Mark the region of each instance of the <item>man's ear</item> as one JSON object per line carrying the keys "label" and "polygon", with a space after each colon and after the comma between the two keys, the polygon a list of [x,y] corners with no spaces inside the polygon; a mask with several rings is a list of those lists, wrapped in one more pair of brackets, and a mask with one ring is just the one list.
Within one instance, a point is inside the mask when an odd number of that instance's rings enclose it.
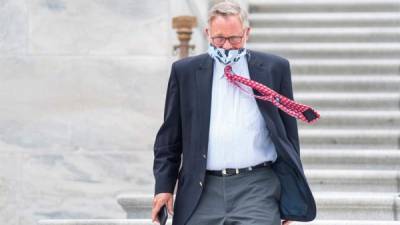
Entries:
{"label": "man's ear", "polygon": [[208,27],[207,26],[204,30],[204,33],[209,42],[211,43],[211,38],[210,31]]}
{"label": "man's ear", "polygon": [[251,28],[249,27],[247,27],[245,33],[246,41],[250,40],[249,39],[250,33]]}

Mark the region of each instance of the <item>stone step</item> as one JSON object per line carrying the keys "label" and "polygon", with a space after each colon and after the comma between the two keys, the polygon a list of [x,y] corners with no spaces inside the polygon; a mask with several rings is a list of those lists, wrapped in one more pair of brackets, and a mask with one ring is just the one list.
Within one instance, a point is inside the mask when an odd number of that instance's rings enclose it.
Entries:
{"label": "stone step", "polygon": [[368,170],[347,170],[339,169],[341,170],[318,169],[306,169],[305,173],[309,182],[313,192],[325,192],[329,191],[344,192],[381,192],[396,193],[400,192],[400,171],[390,170],[392,171]]}
{"label": "stone step", "polygon": [[287,13],[294,12],[359,12],[396,12],[400,11],[400,5],[398,0],[352,0],[354,1],[338,0],[271,0],[249,0],[249,9],[250,13],[278,13],[283,12]]}
{"label": "stone step", "polygon": [[319,59],[296,59],[290,61],[291,69],[294,74],[305,74],[309,75],[314,74],[324,74],[328,75],[341,74],[341,73],[346,74],[359,75],[368,74],[385,75],[389,75],[395,74],[400,75],[400,59],[353,59],[349,58],[335,59]]}
{"label": "stone step", "polygon": [[309,105],[314,108],[318,110],[326,110],[324,111],[333,110],[369,110],[374,109],[382,111],[383,110],[389,110],[396,111],[400,110],[400,93],[371,93],[367,92],[363,93],[341,92],[314,92],[316,93],[295,92],[294,97],[295,101],[305,104]]}
{"label": "stone step", "polygon": [[321,148],[328,147],[332,148],[332,146],[339,149],[343,148],[366,149],[374,149],[378,148],[391,149],[400,149],[400,130],[388,129],[300,129],[299,132],[302,148]]}
{"label": "stone step", "polygon": [[374,43],[312,43],[303,43],[250,43],[246,46],[250,49],[276,54],[289,59],[304,59],[309,58],[332,59],[344,58],[365,59],[371,58],[378,59],[396,59],[400,58],[400,43],[382,43],[378,42]]}
{"label": "stone step", "polygon": [[369,220],[399,220],[398,216],[400,212],[400,198],[399,193],[391,194],[393,193],[361,192],[356,193],[352,192],[347,193],[333,192],[318,192],[314,193],[317,204],[318,211],[317,215],[317,219],[322,220],[328,219]]}
{"label": "stone step", "polygon": [[[127,214],[127,218],[130,219],[136,218],[137,219],[141,219],[150,218],[151,214],[152,204],[153,195],[139,194],[121,194],[117,196],[117,201],[121,206]],[[175,197],[174,195],[174,199],[175,201]]]}
{"label": "stone step", "polygon": [[369,170],[400,170],[400,149],[395,149],[391,150],[376,148],[378,149],[356,149],[352,148],[346,149],[317,149],[301,148],[301,158],[305,169],[346,169]]}
{"label": "stone step", "polygon": [[371,220],[314,220],[316,221],[308,222],[294,222],[293,225],[400,225],[400,221],[379,220],[369,221]]}
{"label": "stone step", "polygon": [[[358,220],[362,219],[367,220],[395,220],[399,212],[400,214],[400,198],[398,193],[358,192],[313,192],[317,203],[318,212],[317,215],[317,219],[345,219]],[[118,196],[118,201],[127,212],[127,216],[131,219],[133,218],[144,219],[149,218],[153,195],[129,194],[126,194]]]}
{"label": "stone step", "polygon": [[[89,219],[57,219],[53,220],[40,220],[37,225],[153,225],[150,219]],[[290,225],[400,225],[400,221],[381,221],[351,220],[316,220],[311,222],[294,222]],[[167,224],[171,225],[173,220],[169,217]]]}
{"label": "stone step", "polygon": [[399,92],[400,88],[400,75],[385,75],[384,77],[377,75],[328,75],[323,76],[319,75],[296,75],[298,74],[292,76],[293,88],[295,93],[302,92],[319,92],[323,91],[328,92],[378,92],[382,93],[391,92]]}
{"label": "stone step", "polygon": [[253,43],[268,43],[291,42],[382,42],[400,42],[400,28],[391,28],[355,27],[341,27],[339,28],[253,28],[250,36],[249,41]]}
{"label": "stone step", "polygon": [[393,129],[400,128],[400,111],[392,111],[382,110],[370,111],[340,110],[334,111],[319,111],[323,119],[321,119],[313,126],[309,126],[308,124],[300,123],[299,125],[302,129],[329,128],[342,128],[344,129],[357,127],[359,129],[363,128],[368,129]]}
{"label": "stone step", "polygon": [[322,13],[318,12],[300,13],[292,13],[284,12],[282,13],[250,13],[249,18],[251,27],[256,28],[263,27],[267,28],[282,27],[280,28],[311,27],[315,28],[318,27],[400,27],[400,16],[398,12],[349,12],[326,12]]}

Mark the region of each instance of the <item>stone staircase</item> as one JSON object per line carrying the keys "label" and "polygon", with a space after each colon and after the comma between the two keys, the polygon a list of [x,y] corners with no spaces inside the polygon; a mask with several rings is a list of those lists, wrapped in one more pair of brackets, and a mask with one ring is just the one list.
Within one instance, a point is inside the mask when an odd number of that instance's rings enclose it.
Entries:
{"label": "stone staircase", "polygon": [[251,0],[250,5],[250,17],[253,30],[249,48],[281,55],[289,59],[291,63],[294,98],[298,101],[313,106],[321,112],[322,119],[315,125],[299,124],[301,143],[301,153],[306,173],[317,201],[318,213],[315,223],[322,224],[390,224],[389,221],[400,220],[400,48],[400,1],[378,0],[307,0],[303,1],[291,0]]}
{"label": "stone staircase", "polygon": [[[400,225],[400,55],[400,0],[250,0],[249,5],[252,34],[248,48],[282,55],[290,60],[295,100],[312,106],[321,112],[321,119],[317,124],[309,125],[299,122],[301,145],[301,152],[304,168],[317,202],[318,212],[317,218],[314,222],[293,224],[328,225]],[[150,217],[152,193],[147,195],[137,194],[126,194],[118,196],[117,201],[127,213],[127,219],[65,220],[40,220],[39,225],[115,225],[119,224],[132,225],[151,225]]]}

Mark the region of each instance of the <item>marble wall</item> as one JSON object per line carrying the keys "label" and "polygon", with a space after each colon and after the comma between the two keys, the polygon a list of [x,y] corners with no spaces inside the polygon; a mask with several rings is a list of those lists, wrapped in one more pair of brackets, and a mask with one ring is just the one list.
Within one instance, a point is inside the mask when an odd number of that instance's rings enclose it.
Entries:
{"label": "marble wall", "polygon": [[[116,201],[117,194],[137,192],[153,193],[152,148],[155,135],[162,121],[166,87],[171,63],[176,59],[171,46],[177,43],[175,32],[171,27],[171,17],[180,14],[190,14],[190,8],[177,0],[165,1],[149,0],[145,1],[133,0],[0,0],[0,186],[0,224],[15,225],[35,224],[38,219],[59,218],[124,218],[125,214]],[[194,43],[199,47],[192,53],[197,54],[204,50],[201,29],[196,29]]]}

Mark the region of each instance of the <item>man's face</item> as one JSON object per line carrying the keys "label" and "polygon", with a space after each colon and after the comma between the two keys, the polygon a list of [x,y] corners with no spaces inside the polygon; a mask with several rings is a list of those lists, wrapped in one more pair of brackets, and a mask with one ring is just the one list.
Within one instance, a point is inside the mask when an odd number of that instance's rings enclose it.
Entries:
{"label": "man's face", "polygon": [[[238,15],[230,15],[228,16],[216,16],[211,22],[208,29],[207,27],[206,30],[209,42],[213,44],[214,46],[225,49],[238,49],[243,47],[247,40],[249,34],[250,28],[243,28],[243,25]],[[228,39],[223,40],[227,37]]]}

